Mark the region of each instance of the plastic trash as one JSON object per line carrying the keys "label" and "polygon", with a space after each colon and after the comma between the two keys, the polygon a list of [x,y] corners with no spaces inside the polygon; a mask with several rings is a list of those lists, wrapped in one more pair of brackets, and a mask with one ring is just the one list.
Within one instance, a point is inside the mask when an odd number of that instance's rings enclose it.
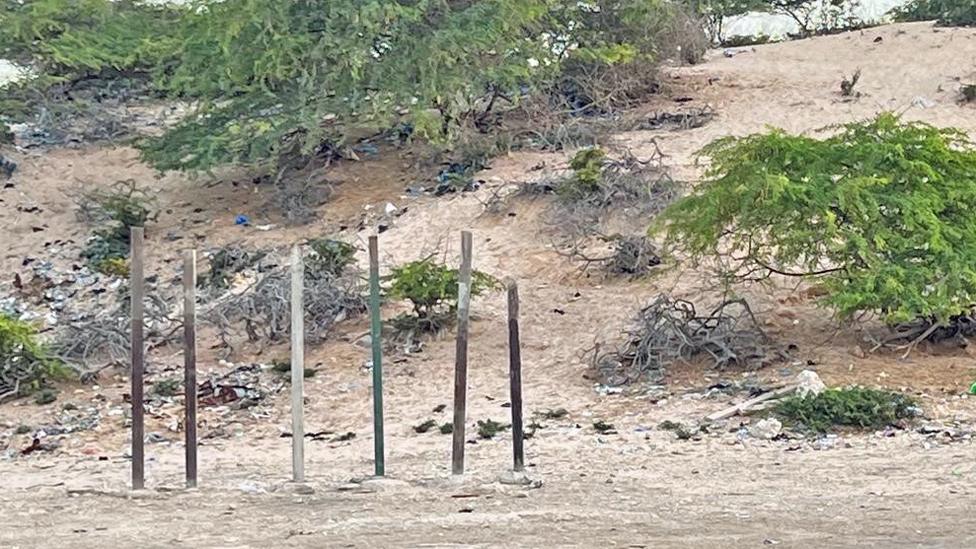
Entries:
{"label": "plastic trash", "polygon": [[236,216],[235,221],[235,225],[249,225],[250,223],[248,216],[241,214],[240,214]]}

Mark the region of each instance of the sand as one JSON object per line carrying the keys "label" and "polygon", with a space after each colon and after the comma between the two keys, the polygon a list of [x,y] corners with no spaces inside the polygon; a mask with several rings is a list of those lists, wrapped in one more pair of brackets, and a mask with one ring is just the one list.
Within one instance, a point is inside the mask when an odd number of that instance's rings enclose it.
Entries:
{"label": "sand", "polygon": [[[508,437],[468,445],[469,471],[462,480],[449,479],[450,436],[414,433],[410,427],[426,419],[447,421],[451,412],[430,411],[451,400],[454,341],[448,337],[429,342],[423,353],[387,367],[386,392],[388,471],[397,482],[370,483],[345,491],[349,479],[372,473],[370,380],[363,367],[368,352],[340,338],[305,353],[321,372],[307,382],[307,430],[356,431],[356,439],[342,443],[308,442],[306,467],[313,495],[289,490],[289,440],[277,437],[290,421],[286,395],[276,398],[273,417],[245,422],[242,436],[209,440],[201,449],[201,489],[182,491],[180,443],[148,445],[148,491],[130,497],[127,487],[126,433],[119,420],[78,436],[55,453],[0,461],[0,546],[293,547],[646,547],[737,547],[779,544],[785,547],[962,547],[976,544],[970,507],[975,477],[972,442],[937,443],[916,433],[842,435],[829,449],[815,450],[810,442],[739,440],[737,419],[698,441],[681,441],[654,427],[665,419],[692,421],[730,404],[726,396],[702,397],[702,388],[720,379],[746,375],[688,366],[669,370],[669,399],[657,402],[645,395],[604,395],[594,389],[583,353],[597,341],[615,338],[639,306],[664,288],[691,299],[701,296],[696,273],[637,282],[587,277],[550,247],[555,232],[545,224],[545,201],[518,201],[499,214],[483,212],[492,188],[530,177],[529,168],[542,161],[558,167],[566,156],[529,153],[498,159],[483,176],[490,189],[450,197],[407,199],[401,193],[412,177],[405,157],[346,164],[322,175],[337,184],[334,197],[311,226],[256,231],[233,226],[233,216],[245,212],[259,223],[279,221],[266,209],[267,196],[242,179],[209,187],[178,175],[156,176],[130,149],[88,145],[83,148],[20,152],[16,188],[0,191],[0,224],[5,227],[2,272],[18,272],[23,255],[40,254],[45,242],[60,238],[82,242],[87,230],[75,217],[64,189],[132,178],[157,190],[165,212],[150,233],[150,268],[174,274],[180,244],[165,241],[166,232],[199,236],[207,246],[236,241],[283,245],[346,225],[345,237],[362,243],[371,228],[356,232],[366,204],[379,209],[388,201],[408,209],[380,239],[383,269],[438,249],[454,262],[461,229],[473,230],[476,268],[521,282],[526,413],[564,406],[570,415],[551,422],[526,444],[531,474],[544,484],[534,490],[495,483],[510,461]],[[958,80],[976,77],[976,29],[936,29],[928,24],[911,24],[746,49],[730,58],[714,51],[703,66],[666,68],[668,94],[643,107],[649,112],[676,108],[670,97],[693,96],[693,105],[712,105],[719,117],[700,129],[678,132],[629,132],[615,136],[615,143],[645,157],[656,140],[677,176],[691,180],[700,172],[692,153],[717,136],[755,132],[770,124],[800,133],[894,109],[913,119],[960,127],[976,136],[976,108],[956,104]],[[783,289],[754,295],[772,333],[799,346],[794,362],[752,374],[767,382],[780,381],[809,366],[831,386],[853,382],[917,390],[927,417],[973,425],[976,404],[961,395],[976,376],[973,358],[962,348],[921,349],[903,362],[895,354],[858,354],[859,334],[841,331],[803,296]],[[504,295],[498,293],[474,300],[468,418],[508,418]],[[10,425],[41,420],[55,409],[25,404],[0,408],[0,419]],[[844,102],[838,93],[840,78],[862,68],[861,98]],[[119,400],[127,385],[119,375],[102,380],[99,392]],[[96,397],[89,387],[66,387],[66,399],[86,402]],[[598,435],[590,425],[599,418],[615,424],[619,435]],[[151,356],[150,369],[179,363],[179,355]],[[40,218],[15,209],[29,201],[46,209]],[[212,351],[204,350],[201,368],[219,369]],[[343,328],[349,334],[366,330],[361,321]],[[27,443],[15,435],[11,448]]]}

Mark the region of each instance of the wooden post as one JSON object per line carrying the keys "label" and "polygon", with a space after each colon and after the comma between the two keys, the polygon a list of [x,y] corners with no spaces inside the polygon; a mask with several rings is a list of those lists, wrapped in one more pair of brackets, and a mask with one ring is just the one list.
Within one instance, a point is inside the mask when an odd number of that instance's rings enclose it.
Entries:
{"label": "wooden post", "polygon": [[131,256],[130,275],[131,339],[130,343],[131,363],[131,386],[132,424],[131,429],[132,487],[135,491],[144,488],[144,366],[144,229],[140,227],[130,227],[130,252]]}
{"label": "wooden post", "polygon": [[184,382],[185,404],[185,450],[186,486],[192,488],[197,486],[197,420],[196,333],[195,327],[196,315],[196,306],[195,291],[197,278],[196,267],[196,250],[185,250],[184,255],[184,269],[183,278],[184,300]]}
{"label": "wooden post", "polygon": [[382,331],[381,322],[379,272],[378,237],[374,235],[369,237],[370,293],[371,335],[373,386],[374,445],[374,454],[375,476],[385,476],[385,458],[384,435],[382,359]]}
{"label": "wooden post", "polygon": [[462,231],[461,264],[459,275],[458,302],[458,321],[456,347],[453,429],[452,462],[452,474],[457,475],[463,474],[464,468],[467,374],[468,325],[469,315],[472,256],[472,234],[468,231]]}
{"label": "wooden post", "polygon": [[303,284],[304,267],[299,246],[292,247],[291,260],[291,372],[292,396],[292,435],[293,481],[298,482],[304,482],[304,440],[303,407],[304,351],[304,329]]}
{"label": "wooden post", "polygon": [[523,426],[522,403],[521,357],[519,327],[519,300],[517,283],[510,279],[507,284],[508,290],[508,315],[510,378],[510,390],[513,444],[514,471],[519,472],[524,470],[524,437]]}

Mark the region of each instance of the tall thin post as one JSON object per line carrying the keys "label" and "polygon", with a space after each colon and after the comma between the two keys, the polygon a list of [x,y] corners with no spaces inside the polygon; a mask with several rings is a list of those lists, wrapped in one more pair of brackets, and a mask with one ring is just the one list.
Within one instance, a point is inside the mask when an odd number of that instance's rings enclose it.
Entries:
{"label": "tall thin post", "polygon": [[304,268],[299,246],[292,247],[291,260],[291,373],[292,397],[292,439],[293,481],[298,482],[304,482],[304,439],[303,406],[304,352],[304,331],[303,282]]}
{"label": "tall thin post", "polygon": [[197,276],[196,269],[196,250],[185,250],[184,255],[184,269],[183,278],[184,300],[183,306],[184,320],[184,376],[185,410],[185,452],[186,486],[192,488],[197,486],[197,398],[196,363],[196,303],[195,292]]}
{"label": "tall thin post", "polygon": [[519,472],[524,470],[524,461],[522,401],[521,358],[519,326],[519,299],[517,283],[513,280],[508,280],[508,297],[509,360],[510,364],[510,391],[512,423],[514,471]]}
{"label": "tall thin post", "polygon": [[472,234],[468,231],[462,231],[461,264],[459,275],[458,302],[458,320],[456,348],[452,457],[452,474],[457,475],[463,474],[464,468],[467,374],[468,326],[470,304],[472,253]]}
{"label": "tall thin post", "polygon": [[373,386],[374,445],[375,476],[385,476],[385,460],[384,437],[382,360],[382,336],[380,302],[378,236],[369,236],[370,293],[371,335]]}
{"label": "tall thin post", "polygon": [[131,337],[130,345],[131,371],[132,436],[131,445],[132,467],[132,488],[136,490],[144,488],[144,393],[144,235],[143,227],[130,227],[130,244],[131,254],[130,277]]}

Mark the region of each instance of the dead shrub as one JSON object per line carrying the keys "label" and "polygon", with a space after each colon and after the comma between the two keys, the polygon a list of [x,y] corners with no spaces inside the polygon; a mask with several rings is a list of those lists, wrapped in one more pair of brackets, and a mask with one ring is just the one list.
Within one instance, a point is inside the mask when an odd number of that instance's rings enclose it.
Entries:
{"label": "dead shrub", "polygon": [[744,299],[725,300],[706,314],[698,313],[694,304],[661,294],[639,312],[631,328],[626,332],[624,341],[619,347],[605,351],[597,347],[593,354],[592,365],[603,382],[609,385],[621,385],[645,380],[654,381],[661,379],[666,367],[677,361],[687,361],[701,357],[710,361],[715,368],[741,367],[757,368],[784,358],[786,354],[776,346],[764,332]]}

